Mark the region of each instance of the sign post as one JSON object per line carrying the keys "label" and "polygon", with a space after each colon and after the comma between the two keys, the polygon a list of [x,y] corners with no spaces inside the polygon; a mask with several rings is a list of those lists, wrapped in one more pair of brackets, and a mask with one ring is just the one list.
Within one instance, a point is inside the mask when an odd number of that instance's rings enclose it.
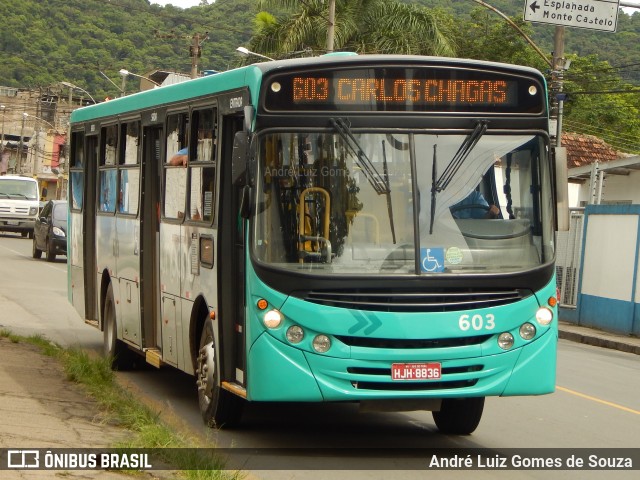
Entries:
{"label": "sign post", "polygon": [[603,31],[615,32],[617,27],[619,0],[525,0],[524,13],[524,20],[527,21]]}

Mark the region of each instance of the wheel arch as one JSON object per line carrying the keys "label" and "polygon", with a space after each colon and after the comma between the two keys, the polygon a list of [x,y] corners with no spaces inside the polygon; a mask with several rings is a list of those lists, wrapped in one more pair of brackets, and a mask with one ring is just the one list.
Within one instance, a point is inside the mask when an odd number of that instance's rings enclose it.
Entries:
{"label": "wheel arch", "polygon": [[196,360],[199,348],[200,337],[205,321],[210,317],[210,313],[214,311],[209,308],[208,304],[203,296],[199,295],[195,301],[192,310],[189,325],[189,356],[194,372],[196,368]]}

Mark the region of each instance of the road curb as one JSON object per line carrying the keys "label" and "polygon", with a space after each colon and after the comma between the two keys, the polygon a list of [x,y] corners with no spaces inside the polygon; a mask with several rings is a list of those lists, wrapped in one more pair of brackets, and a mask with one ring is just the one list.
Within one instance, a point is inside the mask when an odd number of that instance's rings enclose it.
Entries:
{"label": "road curb", "polygon": [[622,338],[614,338],[589,334],[585,334],[578,332],[559,329],[559,338],[579,343],[611,349],[634,354],[640,355],[640,346],[630,342]]}

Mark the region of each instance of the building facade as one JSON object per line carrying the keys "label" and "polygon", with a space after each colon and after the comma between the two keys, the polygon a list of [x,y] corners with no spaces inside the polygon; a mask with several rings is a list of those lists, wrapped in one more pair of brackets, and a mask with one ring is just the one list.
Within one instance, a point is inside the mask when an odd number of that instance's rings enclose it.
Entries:
{"label": "building facade", "polygon": [[67,173],[67,162],[66,147],[69,118],[72,111],[93,102],[87,95],[78,95],[78,89],[74,85],[61,83],[44,88],[30,89],[0,87],[0,119],[1,125],[0,148],[0,175],[11,174],[30,176],[37,179],[40,185],[41,199],[45,200],[66,197]]}

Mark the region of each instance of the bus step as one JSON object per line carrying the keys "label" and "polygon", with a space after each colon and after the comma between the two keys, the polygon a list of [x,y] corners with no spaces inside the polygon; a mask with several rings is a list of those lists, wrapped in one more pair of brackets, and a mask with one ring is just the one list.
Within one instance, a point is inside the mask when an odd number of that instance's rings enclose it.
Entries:
{"label": "bus step", "polygon": [[160,368],[162,364],[162,358],[160,350],[155,348],[145,349],[145,354],[146,362],[157,368]]}
{"label": "bus step", "polygon": [[246,399],[247,397],[247,393],[245,388],[238,384],[224,381],[221,383],[221,387],[226,390],[229,391],[234,394]]}
{"label": "bus step", "polygon": [[84,320],[85,324],[98,328],[99,326],[98,320],[92,320],[86,319]]}

